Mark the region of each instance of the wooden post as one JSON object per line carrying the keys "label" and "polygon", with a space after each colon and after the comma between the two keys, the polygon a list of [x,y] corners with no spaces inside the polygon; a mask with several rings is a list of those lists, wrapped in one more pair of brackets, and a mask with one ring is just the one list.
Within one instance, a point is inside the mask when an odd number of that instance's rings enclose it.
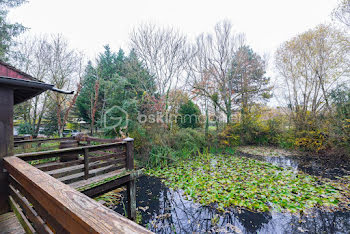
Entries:
{"label": "wooden post", "polygon": [[13,111],[14,99],[13,90],[8,88],[0,87],[0,147],[0,214],[8,212],[9,208],[8,198],[9,190],[8,181],[8,177],[3,165],[3,158],[7,156],[11,156],[13,153]]}
{"label": "wooden post", "polygon": [[134,140],[135,139],[127,137],[129,138],[126,138],[122,141],[126,142],[126,168],[129,170],[133,170],[134,168]]}
{"label": "wooden post", "polygon": [[[133,179],[127,182],[127,192],[128,204],[127,208],[128,218],[132,220],[136,220],[136,183],[135,179]],[[122,141],[126,142],[126,169],[129,170],[134,170],[134,139],[130,138],[127,138]]]}
{"label": "wooden post", "polygon": [[86,181],[89,177],[89,150],[85,148],[84,149],[84,178]]}
{"label": "wooden post", "polygon": [[128,218],[132,220],[135,220],[136,218],[136,186],[135,179],[131,179],[127,184],[127,189],[128,205],[127,210],[128,214]]}

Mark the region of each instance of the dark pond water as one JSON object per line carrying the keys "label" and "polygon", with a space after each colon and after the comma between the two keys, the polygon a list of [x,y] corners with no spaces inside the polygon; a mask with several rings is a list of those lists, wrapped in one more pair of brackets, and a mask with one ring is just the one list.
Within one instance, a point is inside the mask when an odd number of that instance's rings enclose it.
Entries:
{"label": "dark pond water", "polygon": [[[137,206],[142,218],[141,225],[156,233],[269,233],[350,233],[350,211],[342,212],[324,212],[316,209],[311,215],[298,216],[285,213],[270,212],[262,213],[256,213],[245,210],[232,209],[224,213],[218,212],[215,208],[200,205],[184,198],[181,191],[175,191],[165,186],[159,178],[144,176],[137,180]],[[310,174],[321,176],[333,179],[337,176],[349,175],[348,165],[339,163],[327,163],[327,160],[321,161],[313,159],[313,160],[302,157],[261,157],[249,155],[244,155],[269,162],[277,165],[303,171]],[[119,213],[124,214],[123,201],[114,209]]]}
{"label": "dark pond water", "polygon": [[[150,230],[159,233],[350,233],[350,212],[323,212],[316,210],[313,215],[299,217],[284,213],[276,213],[272,212],[260,213],[256,213],[245,210],[238,210],[234,209],[225,213],[220,213],[214,208],[199,205],[191,201],[185,200],[180,191],[174,191],[165,186],[158,178],[146,176],[143,176],[137,180],[137,207],[142,217],[141,224]],[[119,213],[124,214],[122,202],[114,209]]]}
{"label": "dark pond water", "polygon": [[344,158],[340,157],[336,158],[323,156],[325,157],[295,156],[279,156],[275,157],[265,156],[259,156],[242,153],[239,153],[243,156],[252,158],[264,161],[283,167],[287,167],[291,168],[296,171],[298,170],[302,171],[311,175],[320,176],[326,178],[332,179],[336,179],[336,177],[349,176],[350,174],[350,163],[348,158]]}

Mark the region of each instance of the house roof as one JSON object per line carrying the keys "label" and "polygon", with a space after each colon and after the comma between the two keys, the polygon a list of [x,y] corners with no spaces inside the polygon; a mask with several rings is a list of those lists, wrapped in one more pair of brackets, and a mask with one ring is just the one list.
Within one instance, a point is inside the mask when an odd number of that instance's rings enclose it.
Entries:
{"label": "house roof", "polygon": [[36,96],[47,90],[53,89],[53,85],[42,82],[35,81],[21,78],[16,78],[0,76],[0,86],[8,88],[14,90],[14,104],[18,104]]}
{"label": "house roof", "polygon": [[27,80],[39,81],[37,79],[26,73],[5,62],[1,60],[0,61],[0,76],[15,78]]}
{"label": "house roof", "polygon": [[18,104],[36,96],[47,90],[51,90],[57,92],[68,94],[72,94],[74,92],[66,92],[55,88],[54,85],[48,84],[38,80],[27,73],[23,72],[7,63],[0,60],[0,87],[8,88],[14,90],[14,104]]}

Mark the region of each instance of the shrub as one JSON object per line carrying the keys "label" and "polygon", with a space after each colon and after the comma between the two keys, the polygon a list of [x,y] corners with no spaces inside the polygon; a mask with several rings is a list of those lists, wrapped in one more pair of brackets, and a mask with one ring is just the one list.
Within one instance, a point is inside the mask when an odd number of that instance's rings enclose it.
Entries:
{"label": "shrub", "polygon": [[178,111],[179,115],[177,119],[177,124],[178,124],[180,128],[196,128],[200,127],[200,120],[199,120],[201,113],[199,107],[194,103],[190,100],[186,103],[181,105]]}
{"label": "shrub", "polygon": [[150,168],[161,167],[168,165],[168,162],[171,161],[175,161],[174,152],[170,147],[166,146],[156,146],[158,145],[154,146],[150,152],[146,165],[146,167]]}
{"label": "shrub", "polygon": [[295,146],[295,136],[293,132],[291,131],[287,131],[282,133],[278,136],[278,145],[279,147],[289,149],[293,149]]}
{"label": "shrub", "polygon": [[238,146],[241,142],[240,136],[239,134],[241,130],[241,125],[239,124],[232,124],[225,126],[225,127],[222,132],[221,131],[218,135],[219,143],[219,147],[233,147]]}
{"label": "shrub", "polygon": [[297,132],[297,137],[296,137],[294,145],[300,149],[307,151],[314,151],[319,152],[317,151],[323,150],[327,148],[327,138],[326,134],[318,130],[314,130],[316,131],[301,131]]}
{"label": "shrub", "polygon": [[21,123],[18,128],[18,133],[22,135],[29,134],[29,135],[33,135],[34,131],[32,125],[30,123],[24,122],[26,123]]}
{"label": "shrub", "polygon": [[173,149],[177,151],[185,151],[189,153],[194,153],[201,150],[207,146],[207,144],[204,133],[198,130],[190,129],[192,128],[189,128],[185,129],[180,129],[170,137],[170,144]]}

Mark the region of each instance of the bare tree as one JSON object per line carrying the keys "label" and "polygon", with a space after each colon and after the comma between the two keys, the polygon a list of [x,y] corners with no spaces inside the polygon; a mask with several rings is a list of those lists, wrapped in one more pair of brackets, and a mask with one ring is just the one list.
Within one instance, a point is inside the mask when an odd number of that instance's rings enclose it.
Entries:
{"label": "bare tree", "polygon": [[69,48],[68,42],[60,35],[55,35],[51,37],[50,46],[50,51],[51,55],[49,61],[49,67],[48,71],[49,79],[49,83],[54,84],[56,88],[60,89],[69,90],[75,90],[74,96],[66,95],[60,93],[54,92],[51,93],[51,97],[56,107],[57,118],[58,122],[58,132],[61,137],[69,115],[69,114],[76,101],[77,96],[78,96],[81,89],[81,85],[83,69],[83,56],[75,50]]}
{"label": "bare tree", "polygon": [[197,37],[196,44],[193,46],[191,60],[189,64],[191,68],[191,79],[194,90],[204,97],[209,98],[220,111],[224,112],[228,123],[230,122],[233,111],[234,104],[238,94],[234,92],[234,79],[236,79],[235,70],[232,70],[232,66],[234,61],[234,56],[237,50],[244,45],[244,34],[233,34],[231,22],[224,21],[215,25],[214,34],[201,35]]}
{"label": "bare tree", "polygon": [[[20,40],[16,48],[18,57],[12,62],[17,67],[41,81],[45,82],[49,82],[48,72],[49,66],[48,62],[50,55],[50,47],[46,37],[42,36],[25,37]],[[38,135],[44,114],[47,109],[47,105],[49,100],[48,96],[48,92],[46,92],[16,107],[17,111],[21,115],[25,122],[30,124],[33,132],[32,133],[35,138]]]}
{"label": "bare tree", "polygon": [[170,89],[174,88],[174,89],[178,88],[180,81],[184,74],[184,68],[187,60],[186,47],[187,42],[186,37],[172,27],[166,28],[159,27],[152,24],[142,24],[131,32],[131,46],[134,50],[136,54],[155,78],[158,92],[161,96],[166,96],[167,101]]}
{"label": "bare tree", "polygon": [[336,19],[347,26],[349,29],[350,27],[350,0],[341,0],[337,8],[335,9],[334,10],[332,14],[335,19]]}

